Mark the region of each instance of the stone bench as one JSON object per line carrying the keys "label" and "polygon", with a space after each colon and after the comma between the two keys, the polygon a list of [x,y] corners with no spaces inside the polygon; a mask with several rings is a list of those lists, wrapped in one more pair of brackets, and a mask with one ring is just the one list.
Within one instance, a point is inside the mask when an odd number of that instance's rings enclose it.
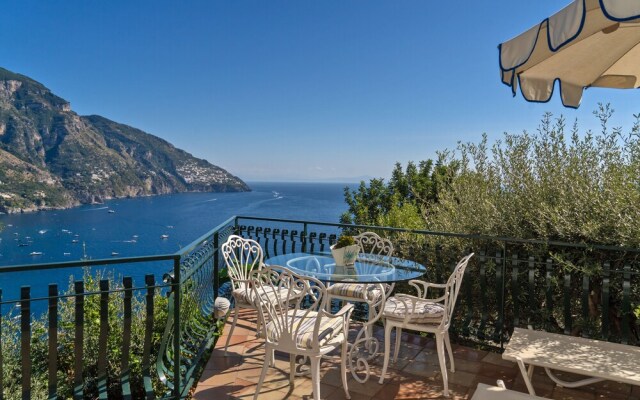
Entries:
{"label": "stone bench", "polygon": [[[531,383],[534,367],[543,367],[550,379],[560,386],[568,388],[573,388],[606,380],[610,380],[633,385],[640,385],[640,347],[613,343],[597,340],[551,333],[526,329],[515,328],[513,334],[502,355],[503,359],[516,362],[519,367],[530,395],[536,395]],[[561,380],[554,374],[552,370],[567,372],[589,377],[588,378],[571,382]]]}

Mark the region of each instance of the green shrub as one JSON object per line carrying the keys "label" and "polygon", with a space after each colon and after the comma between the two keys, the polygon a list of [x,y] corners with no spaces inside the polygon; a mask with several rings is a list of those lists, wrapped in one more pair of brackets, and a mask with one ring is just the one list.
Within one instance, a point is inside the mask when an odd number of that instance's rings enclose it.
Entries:
{"label": "green shrub", "polygon": [[[123,309],[124,301],[122,292],[112,292],[109,296],[108,316],[109,326],[106,355],[98,355],[98,343],[100,328],[100,294],[85,295],[84,316],[83,370],[85,398],[89,399],[98,398],[97,383],[97,366],[99,357],[105,357],[107,362],[109,398],[121,398],[121,384],[120,380],[123,332]],[[58,356],[57,360],[58,398],[65,399],[73,397],[75,320],[75,301],[73,296],[60,298],[58,305]],[[15,310],[2,318],[2,339],[4,398],[11,399],[21,399],[20,321]],[[32,318],[31,359],[33,367],[31,385],[31,399],[47,398],[48,372],[48,313],[43,314]],[[143,295],[145,291],[134,291],[132,299],[132,325],[130,355],[129,360],[131,372],[131,389],[134,398],[144,398],[144,387],[142,379],[142,366],[146,313],[146,304]],[[154,298],[154,322],[151,353],[152,367],[151,376],[156,377],[154,359],[157,355],[167,319],[167,298],[158,292]],[[99,292],[99,281],[106,278],[99,273],[92,275],[87,268],[84,273],[85,292]],[[123,286],[115,280],[113,275],[109,275],[110,291],[121,290]],[[163,385],[154,378],[154,388],[158,395],[164,392]],[[73,295],[73,276],[66,295]]]}

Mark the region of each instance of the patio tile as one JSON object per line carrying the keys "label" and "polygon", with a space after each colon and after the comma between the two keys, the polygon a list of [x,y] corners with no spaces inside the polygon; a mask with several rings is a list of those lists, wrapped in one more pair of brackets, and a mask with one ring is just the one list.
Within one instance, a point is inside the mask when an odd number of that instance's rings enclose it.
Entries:
{"label": "patio tile", "polygon": [[236,376],[236,371],[222,371],[208,370],[204,370],[201,376],[199,381],[199,385],[210,386],[223,386],[235,382]]}
{"label": "patio tile", "polygon": [[454,359],[455,365],[455,371],[463,371],[478,374],[481,369],[485,365],[480,362],[463,359]]}
{"label": "patio tile", "polygon": [[495,365],[503,367],[517,368],[516,363],[503,359],[501,354],[494,353],[488,352],[481,360],[483,363]]}
{"label": "patio tile", "polygon": [[401,371],[404,373],[408,373],[419,376],[424,377],[434,377],[440,373],[440,368],[438,364],[434,365],[435,364],[416,361],[412,361]]}
{"label": "patio tile", "polygon": [[[379,356],[370,361],[371,375],[369,381],[363,384],[356,382],[348,372],[350,393],[353,400],[385,399],[443,399],[442,394],[443,385],[433,339],[403,332],[400,354],[398,364],[390,364],[384,384],[378,384],[384,357]],[[241,316],[248,315],[249,321],[241,319],[233,336],[228,356],[224,356],[223,346],[226,336],[220,338],[206,366],[194,392],[193,399],[253,399],[265,357],[264,342],[248,330],[255,327],[255,312],[242,310]],[[502,379],[509,388],[526,393],[524,382],[515,364],[504,360],[497,354],[453,344],[456,372],[448,372],[451,399],[470,399],[479,382],[494,385],[497,379]],[[538,395],[552,399],[570,400],[575,399],[593,400],[598,399],[620,400],[625,399],[640,399],[640,387],[610,382],[604,382],[582,388],[570,389],[557,387],[546,375],[543,369],[537,368],[534,374],[533,384]],[[259,395],[259,400],[284,399],[312,399],[310,375],[296,376],[294,386],[289,385],[289,354],[276,352],[275,367],[269,367],[265,381]],[[344,399],[340,370],[339,358],[323,359],[321,366],[321,395],[323,399]],[[577,375],[558,372],[558,377],[571,381],[581,378]],[[380,327],[376,327],[373,334],[383,339]]]}
{"label": "patio tile", "polygon": [[454,348],[452,349],[454,356],[454,358],[458,358],[473,361],[480,361],[484,359],[489,353],[485,351],[466,347],[458,346],[451,346]]}
{"label": "patio tile", "polygon": [[237,355],[225,357],[211,357],[205,366],[205,370],[228,371],[235,370],[243,365],[245,361],[245,357]]}
{"label": "patio tile", "polygon": [[592,400],[596,398],[594,393],[589,393],[589,391],[584,390],[580,390],[558,387],[553,390],[552,398],[556,400]]}
{"label": "patio tile", "polygon": [[[452,384],[467,387],[467,388],[476,386],[476,379],[477,375],[468,372],[462,371],[457,371],[452,373],[448,370],[448,381],[450,385]],[[439,375],[436,379],[440,379],[440,385],[442,385],[442,380]],[[493,383],[495,386],[495,381]]]}

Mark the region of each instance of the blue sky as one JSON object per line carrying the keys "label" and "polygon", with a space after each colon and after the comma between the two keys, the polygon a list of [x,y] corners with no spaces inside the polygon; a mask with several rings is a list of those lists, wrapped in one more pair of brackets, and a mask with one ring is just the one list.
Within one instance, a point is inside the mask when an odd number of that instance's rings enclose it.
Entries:
{"label": "blue sky", "polygon": [[484,131],[495,141],[505,132],[535,131],[544,111],[578,120],[582,128],[598,129],[592,114],[598,102],[611,103],[616,112],[614,124],[629,128],[639,100],[635,91],[587,90],[579,110],[565,109],[556,96],[549,104],[526,103],[519,94],[513,99],[508,88],[499,82],[497,45],[527,29],[566,4],[549,0],[475,2],[456,0],[441,2],[427,0],[219,1],[5,1],[0,26],[0,66],[30,76],[71,102],[73,110],[82,115],[97,114],[148,131],[247,180],[318,180],[366,176],[387,177],[395,163],[433,158],[438,150],[455,148],[458,141],[478,141]]}

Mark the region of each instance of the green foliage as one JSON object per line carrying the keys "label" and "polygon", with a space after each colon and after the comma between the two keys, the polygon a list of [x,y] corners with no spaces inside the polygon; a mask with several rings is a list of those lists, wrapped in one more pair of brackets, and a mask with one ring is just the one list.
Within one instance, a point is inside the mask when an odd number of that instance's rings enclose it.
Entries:
{"label": "green foliage", "polygon": [[384,179],[371,179],[369,183],[361,182],[358,190],[352,190],[345,188],[344,197],[350,209],[341,216],[341,223],[365,225],[381,225],[399,227],[409,227],[413,229],[423,229],[425,225],[422,214],[428,213],[433,204],[437,203],[442,190],[449,186],[458,169],[456,160],[447,161],[445,152],[435,164],[432,160],[422,161],[416,166],[413,162],[409,162],[403,172],[401,163],[396,163],[391,179],[385,184]]}
{"label": "green foliage", "polygon": [[614,110],[602,105],[595,113],[603,128],[599,134],[588,133],[580,134],[576,122],[568,132],[563,116],[554,120],[551,114],[544,115],[537,135],[523,134],[505,134],[503,139],[488,147],[486,135],[479,144],[459,144],[460,173],[429,214],[428,225],[430,229],[448,231],[503,236],[640,247],[640,189],[640,114],[628,135],[624,135],[620,128],[608,129],[607,124]]}
{"label": "green foliage", "polygon": [[[100,310],[100,294],[85,295],[84,312],[83,372],[85,391],[85,398],[97,398],[98,375],[97,371],[98,359],[102,358],[107,360],[108,386],[109,398],[121,398],[121,386],[120,380],[123,337],[123,313],[124,301],[121,284],[117,284],[113,276],[109,276],[111,293],[109,294],[108,321],[107,354],[99,354]],[[63,297],[59,301],[57,377],[58,383],[58,398],[72,398],[74,374],[75,346],[75,301],[73,296]],[[16,399],[21,397],[20,319],[13,312],[12,317],[3,317],[2,322],[2,341],[4,392],[5,398]],[[134,291],[132,299],[132,325],[130,355],[129,360],[131,372],[131,389],[135,398],[144,398],[144,386],[142,380],[142,364],[146,314],[145,299],[140,291]],[[48,360],[48,316],[46,313],[32,318],[31,358],[33,366],[32,379],[32,398],[47,398]],[[167,318],[167,298],[158,292],[154,298],[154,320],[151,351],[152,359],[157,356]],[[85,292],[99,293],[99,281],[106,278],[99,273],[91,275],[87,269],[84,274]],[[164,391],[160,381],[154,380],[154,386],[158,395]],[[72,282],[66,295],[73,295]],[[154,365],[150,376],[158,376],[153,371]]]}
{"label": "green foliage", "polygon": [[338,239],[335,245],[334,244],[334,249],[338,249],[353,245],[356,245],[355,240],[353,236],[342,234]]}
{"label": "green foliage", "polygon": [[[535,262],[535,275],[524,276],[525,264],[519,264],[520,276],[512,275],[508,290],[518,290],[517,298],[507,296],[503,304],[508,315],[512,302],[520,305],[520,325],[525,321],[522,311],[525,302],[530,312],[526,323],[562,333],[567,318],[573,319],[572,334],[582,331],[595,338],[601,330],[603,302],[608,300],[609,339],[622,338],[624,318],[628,318],[632,340],[639,341],[640,292],[632,283],[628,299],[624,299],[622,267],[629,264],[632,274],[637,274],[637,253],[614,250],[609,251],[587,246],[583,248],[550,244],[560,242],[640,248],[640,114],[634,115],[635,120],[629,132],[609,127],[613,111],[608,105],[600,105],[594,114],[601,128],[598,132],[580,132],[576,122],[568,127],[563,116],[544,115],[536,133],[505,134],[500,140],[490,144],[485,134],[478,143],[459,143],[457,152],[442,152],[434,171],[427,173],[430,161],[420,163],[418,169],[410,163],[403,173],[398,163],[387,185],[381,180],[372,180],[368,187],[363,181],[357,191],[344,190],[349,209],[340,222],[389,226],[433,231],[540,240],[540,245],[509,243],[506,256],[532,257]],[[431,235],[405,235],[391,232],[394,242],[394,253],[429,265],[427,280],[441,282],[446,279],[452,265],[471,249],[478,255],[471,263],[479,262],[481,253],[505,255],[503,242]],[[492,271],[491,260],[485,258],[482,275],[477,269],[465,279],[475,297],[461,299],[462,304],[484,302],[489,310],[497,310],[500,304],[490,283],[478,277],[485,274],[497,277],[497,271]],[[607,299],[602,296],[604,283],[603,264],[606,260],[613,272],[607,280],[610,290]],[[539,289],[529,298],[529,282]],[[572,298],[570,306],[565,309],[561,299]],[[583,288],[586,281],[589,287],[587,296]]]}

